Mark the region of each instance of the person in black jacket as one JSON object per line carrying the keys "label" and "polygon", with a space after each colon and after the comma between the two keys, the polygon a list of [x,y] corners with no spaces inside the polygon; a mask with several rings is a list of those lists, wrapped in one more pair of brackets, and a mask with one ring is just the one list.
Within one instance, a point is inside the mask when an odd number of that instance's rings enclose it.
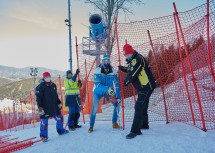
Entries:
{"label": "person in black jacket", "polygon": [[40,83],[36,88],[36,98],[38,109],[38,113],[40,117],[41,121],[40,126],[40,137],[45,140],[49,139],[48,138],[48,120],[51,116],[52,117],[56,120],[56,128],[59,135],[61,135],[69,132],[67,131],[69,130],[65,130],[63,126],[63,117],[61,113],[62,105],[57,93],[57,86],[51,80],[51,76],[49,72],[44,72],[43,75],[43,82]]}
{"label": "person in black jacket", "polygon": [[128,66],[129,67],[119,66],[118,66],[120,70],[126,73],[127,73],[126,79],[124,80],[123,85],[128,86],[131,82],[136,90],[137,90],[138,94],[138,98],[135,104],[135,112],[133,122],[130,133],[125,138],[130,139],[142,134],[140,129],[149,129],[148,120],[148,111],[149,99],[153,91],[156,86],[155,80],[153,76],[150,68],[147,61],[143,56],[133,49],[131,45],[127,44],[125,44],[123,48],[124,53],[124,57],[125,55]]}

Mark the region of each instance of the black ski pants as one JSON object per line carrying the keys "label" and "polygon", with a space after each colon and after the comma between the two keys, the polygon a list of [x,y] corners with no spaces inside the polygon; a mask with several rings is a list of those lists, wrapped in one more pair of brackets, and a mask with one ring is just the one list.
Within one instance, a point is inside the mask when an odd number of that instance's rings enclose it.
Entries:
{"label": "black ski pants", "polygon": [[134,117],[132,125],[131,130],[132,133],[136,133],[136,134],[140,132],[142,126],[147,126],[148,124],[148,111],[149,99],[151,95],[153,90],[148,86],[146,86],[145,90],[141,91],[138,92],[138,98],[135,104],[135,110]]}

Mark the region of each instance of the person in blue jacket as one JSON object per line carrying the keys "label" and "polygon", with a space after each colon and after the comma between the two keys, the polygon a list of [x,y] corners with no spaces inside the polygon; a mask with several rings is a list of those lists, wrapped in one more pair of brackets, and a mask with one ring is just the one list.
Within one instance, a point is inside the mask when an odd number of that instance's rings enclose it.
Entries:
{"label": "person in blue jacket", "polygon": [[[120,128],[117,122],[118,117],[119,107],[121,101],[121,97],[120,93],[118,76],[115,69],[110,65],[110,58],[106,55],[104,55],[103,59],[102,57],[102,62],[94,71],[94,81],[93,96],[93,100],[92,111],[90,117],[90,127],[88,131],[89,133],[92,132],[93,132],[93,128],[95,123],[96,113],[98,109],[100,99],[103,97],[105,98],[112,103],[114,107],[112,119],[112,127],[115,128]],[[116,98],[116,102],[112,101],[110,97],[114,97]]]}

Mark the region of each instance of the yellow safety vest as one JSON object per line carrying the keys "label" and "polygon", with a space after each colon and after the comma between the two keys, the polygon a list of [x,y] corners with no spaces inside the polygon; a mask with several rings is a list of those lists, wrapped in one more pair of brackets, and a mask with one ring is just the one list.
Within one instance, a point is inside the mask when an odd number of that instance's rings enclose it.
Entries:
{"label": "yellow safety vest", "polygon": [[78,95],[80,92],[78,85],[78,81],[77,80],[74,82],[70,79],[65,79],[64,82],[65,94],[68,95]]}

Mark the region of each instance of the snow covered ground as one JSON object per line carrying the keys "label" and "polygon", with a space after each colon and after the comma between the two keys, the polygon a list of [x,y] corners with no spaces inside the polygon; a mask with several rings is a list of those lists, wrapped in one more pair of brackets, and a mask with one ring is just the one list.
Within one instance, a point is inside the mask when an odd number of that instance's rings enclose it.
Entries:
{"label": "snow covered ground", "polygon": [[[49,141],[46,143],[40,142],[36,143],[32,146],[23,150],[17,151],[17,153],[60,153],[58,152],[67,153],[135,153],[215,153],[215,130],[205,132],[195,127],[185,124],[176,122],[168,124],[164,122],[150,122],[150,130],[142,130],[143,135],[137,136],[136,138],[129,140],[124,137],[130,132],[131,122],[125,122],[125,130],[120,130],[112,129],[111,121],[96,121],[93,133],[88,133],[89,123],[83,124],[83,128],[72,131],[66,135],[59,136],[56,131],[53,118],[49,127]],[[36,128],[32,128],[18,131],[8,132],[4,132],[0,131],[0,136],[6,135],[8,134],[13,135],[9,138],[19,137],[19,141],[33,137],[37,136],[37,141],[39,138],[39,127],[37,126]],[[6,100],[0,101],[0,110],[13,106],[13,101],[5,99]],[[186,92],[170,86],[166,90],[167,94],[170,89],[171,93],[178,92],[182,92]],[[112,115],[112,111],[113,107],[106,107],[103,111],[108,113],[109,119]],[[127,108],[125,112],[129,110],[129,119],[131,118],[134,110],[133,107],[128,107],[132,109]],[[97,119],[104,120],[102,115],[98,114]],[[207,90],[202,88],[204,94],[209,94],[210,92],[204,90]],[[154,97],[159,99],[163,95],[158,94]],[[163,104],[158,103],[160,109],[163,108]],[[124,103],[129,103],[130,99],[128,98]],[[206,85],[211,85],[207,81]],[[154,103],[150,104],[156,107]],[[67,121],[67,117],[65,117],[65,121]],[[88,122],[90,118],[86,118]],[[150,113],[149,117],[153,115]]]}
{"label": "snow covered ground", "polygon": [[[133,153],[215,153],[215,130],[211,131],[205,132],[199,129],[185,124],[179,123],[174,123],[166,124],[163,122],[154,122],[150,123],[150,130],[142,130],[143,135],[138,136],[135,138],[129,140],[125,138],[126,134],[130,131],[131,122],[126,122],[126,130],[120,130],[112,129],[111,122],[105,121],[97,121],[95,125],[95,129],[93,133],[87,133],[89,125],[88,123],[84,124],[82,128],[75,131],[72,131],[68,134],[60,136],[56,133],[55,126],[50,124],[49,129],[49,141],[45,143],[41,142],[35,143],[33,146],[16,152],[19,153],[60,153],[58,152],[67,153]],[[25,139],[36,136],[39,140],[39,126],[38,128],[34,128],[22,130],[17,132],[0,132],[0,136],[3,135],[9,134],[15,137],[19,137],[19,140]]]}

